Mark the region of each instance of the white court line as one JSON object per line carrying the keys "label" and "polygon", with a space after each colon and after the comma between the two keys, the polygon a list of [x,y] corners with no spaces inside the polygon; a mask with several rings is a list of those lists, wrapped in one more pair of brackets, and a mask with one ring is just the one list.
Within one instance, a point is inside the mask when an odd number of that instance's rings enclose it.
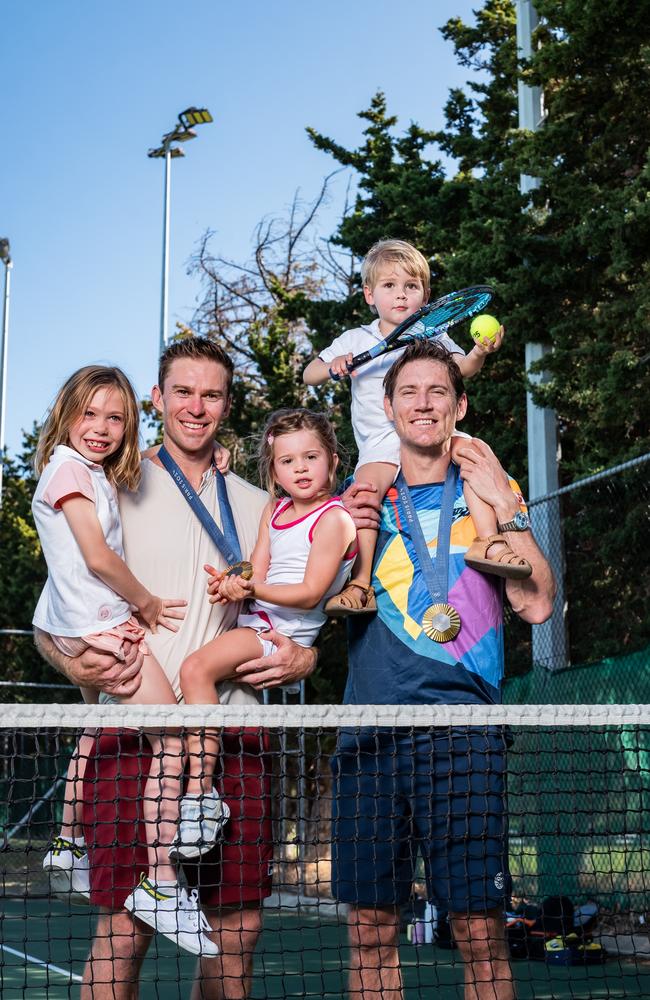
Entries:
{"label": "white court line", "polygon": [[0,943],[0,948],[13,955],[24,959],[28,961],[52,970],[74,981],[79,982],[83,982],[83,977],[73,973],[70,971],[57,966],[51,963],[46,962],[38,958],[14,949],[4,944]]}

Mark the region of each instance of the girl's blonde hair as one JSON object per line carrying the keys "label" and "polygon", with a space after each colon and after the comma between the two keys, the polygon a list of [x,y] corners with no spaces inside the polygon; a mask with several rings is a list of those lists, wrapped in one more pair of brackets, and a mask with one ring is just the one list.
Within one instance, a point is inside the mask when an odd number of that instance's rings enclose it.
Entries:
{"label": "girl's blonde hair", "polygon": [[364,285],[371,289],[375,286],[379,269],[386,263],[396,263],[402,266],[407,273],[421,281],[426,293],[427,299],[430,291],[430,268],[426,259],[420,251],[406,241],[395,239],[382,239],[373,244],[364,257],[361,268],[362,281]]}
{"label": "girl's blonde hair", "polygon": [[280,491],[274,476],[274,442],[277,437],[302,430],[313,432],[329,455],[329,491],[333,492],[336,487],[336,474],[338,451],[336,436],[330,421],[323,415],[306,409],[281,409],[271,414],[264,425],[258,449],[258,464],[261,485],[273,496],[279,495]]}
{"label": "girl's blonde hair", "polygon": [[120,392],[124,406],[124,436],[119,448],[101,464],[107,477],[116,488],[126,487],[131,490],[136,489],[140,481],[139,408],[134,390],[128,378],[119,368],[95,365],[90,365],[80,369],[71,376],[60,389],[41,430],[34,463],[37,474],[41,474],[57,445],[69,443],[70,427],[81,417],[92,398],[99,389],[114,388]]}

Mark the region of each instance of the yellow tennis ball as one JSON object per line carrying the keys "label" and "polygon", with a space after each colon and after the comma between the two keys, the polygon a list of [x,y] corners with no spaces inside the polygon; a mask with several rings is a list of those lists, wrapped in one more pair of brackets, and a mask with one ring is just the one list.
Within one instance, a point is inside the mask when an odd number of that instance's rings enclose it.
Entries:
{"label": "yellow tennis ball", "polygon": [[470,328],[470,335],[476,342],[481,342],[483,337],[487,337],[494,341],[500,328],[500,321],[493,316],[488,314],[480,314],[473,319]]}

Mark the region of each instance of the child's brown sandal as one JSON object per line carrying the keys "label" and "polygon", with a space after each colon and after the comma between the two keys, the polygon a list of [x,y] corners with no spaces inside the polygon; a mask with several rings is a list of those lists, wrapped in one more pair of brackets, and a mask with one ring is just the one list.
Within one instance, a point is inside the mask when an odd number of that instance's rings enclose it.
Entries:
{"label": "child's brown sandal", "polygon": [[[349,581],[345,588],[338,594],[331,597],[325,605],[324,610],[328,616],[334,618],[354,615],[374,613],[377,609],[376,600],[373,587],[363,582],[354,579]],[[359,589],[365,596],[365,604],[359,594]]]}
{"label": "child's brown sandal", "polygon": [[[467,565],[476,570],[508,579],[524,579],[532,575],[532,567],[528,561],[514,552],[501,534],[496,534],[483,538],[475,538],[464,557]],[[499,544],[501,548],[496,557],[491,559],[487,558],[487,551],[493,544]]]}

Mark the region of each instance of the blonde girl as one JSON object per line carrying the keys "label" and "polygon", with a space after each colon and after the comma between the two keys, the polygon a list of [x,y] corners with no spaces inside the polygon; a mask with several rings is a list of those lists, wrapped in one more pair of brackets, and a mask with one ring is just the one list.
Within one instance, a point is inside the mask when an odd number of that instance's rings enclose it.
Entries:
{"label": "blonde girl", "polygon": [[[73,373],[60,390],[40,434],[35,463],[40,478],[31,504],[49,573],[33,618],[34,625],[51,635],[54,643],[65,655],[78,656],[90,646],[123,659],[125,643],[141,643],[144,655],[141,686],[125,703],[152,704],[175,703],[176,699],[163,670],[144,644],[144,629],[133,616],[134,607],[152,632],[160,625],[176,632],[186,600],[161,598],[149,592],[132,574],[124,561],[117,489],[137,489],[140,477],[140,456],[138,444],[139,410],[133,387],[119,368],[92,365]],[[169,860],[168,847],[176,827],[183,759],[179,736],[146,733],[153,752],[153,764],[143,794],[149,865],[145,896],[157,897],[155,907],[137,907],[140,886],[125,904],[137,916],[190,951],[206,950],[200,929],[198,905],[178,885],[175,869]],[[42,866],[49,872],[54,891],[72,891],[89,898],[89,874],[81,821],[82,786],[86,761],[93,744],[90,731],[81,738],[69,768],[61,833],[47,852]],[[95,693],[82,689],[85,701],[96,701]]]}
{"label": "blonde girl", "polygon": [[[336,438],[330,422],[323,415],[302,409],[276,411],[268,420],[262,433],[259,454],[260,479],[273,498],[263,513],[256,545],[251,557],[253,577],[222,576],[214,600],[220,603],[250,599],[250,607],[238,617],[238,627],[214,639],[184,661],[179,679],[186,703],[217,704],[216,685],[234,674],[237,666],[261,655],[270,656],[276,647],[264,635],[272,628],[302,645],[312,646],[326,617],[323,610],[326,599],[338,592],[351,572],[357,549],[355,525],[338,497],[334,497],[338,459]],[[210,850],[228,816],[228,808],[213,787],[213,776],[219,745],[218,733],[211,731],[202,738],[198,733],[188,736],[190,763],[187,793],[182,802],[178,837],[171,849],[172,857],[193,858]]]}

